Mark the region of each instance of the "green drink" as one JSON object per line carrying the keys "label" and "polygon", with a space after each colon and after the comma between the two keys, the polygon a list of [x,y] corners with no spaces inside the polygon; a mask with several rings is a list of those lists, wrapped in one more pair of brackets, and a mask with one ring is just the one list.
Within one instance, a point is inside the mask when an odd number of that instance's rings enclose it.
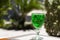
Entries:
{"label": "green drink", "polygon": [[39,30],[42,26],[44,22],[45,18],[45,14],[43,13],[32,13],[31,20],[33,25],[37,30],[36,29],[37,33],[36,31],[37,35],[37,36],[31,39],[34,40],[42,40],[42,39],[39,35]]}
{"label": "green drink", "polygon": [[32,13],[32,22],[33,26],[37,29],[41,28],[42,24],[44,23],[45,15],[42,13]]}

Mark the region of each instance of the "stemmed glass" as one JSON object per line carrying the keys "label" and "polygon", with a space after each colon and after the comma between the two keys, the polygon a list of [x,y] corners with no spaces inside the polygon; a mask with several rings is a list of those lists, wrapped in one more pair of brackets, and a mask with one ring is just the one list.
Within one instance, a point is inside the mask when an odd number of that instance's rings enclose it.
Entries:
{"label": "stemmed glass", "polygon": [[42,40],[42,39],[39,35],[39,31],[43,24],[45,19],[45,14],[43,13],[32,13],[32,14],[31,18],[32,24],[36,30],[37,36],[31,39],[34,40]]}

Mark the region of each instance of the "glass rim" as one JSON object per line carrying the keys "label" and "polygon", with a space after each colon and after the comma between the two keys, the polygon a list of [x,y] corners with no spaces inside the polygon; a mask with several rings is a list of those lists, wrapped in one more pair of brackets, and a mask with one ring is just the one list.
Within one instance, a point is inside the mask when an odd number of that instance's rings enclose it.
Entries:
{"label": "glass rim", "polygon": [[45,16],[45,13],[33,13],[30,15],[34,15],[32,14],[37,15],[39,14],[40,15],[44,14]]}

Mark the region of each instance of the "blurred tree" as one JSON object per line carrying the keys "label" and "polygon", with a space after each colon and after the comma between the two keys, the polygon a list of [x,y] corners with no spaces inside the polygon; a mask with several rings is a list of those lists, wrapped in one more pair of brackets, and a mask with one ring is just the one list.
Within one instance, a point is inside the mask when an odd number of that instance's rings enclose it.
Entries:
{"label": "blurred tree", "polygon": [[37,10],[42,9],[43,9],[41,5],[43,5],[36,0],[14,0],[17,5],[19,5],[20,10],[19,8],[20,12],[18,12],[22,14],[21,17],[21,18],[17,16],[18,18],[18,20],[19,24],[18,22],[19,26],[21,23],[23,30],[25,27],[24,26],[25,18],[26,14],[30,11],[34,9],[39,9]]}
{"label": "blurred tree", "polygon": [[[36,0],[0,0],[0,18],[3,18],[4,13],[2,12],[9,10],[11,7],[14,12],[12,17],[11,15],[12,21],[12,26],[14,26],[16,28],[20,28],[20,25],[22,25],[23,30],[25,27],[24,28],[25,17],[28,12],[34,9],[39,9],[37,10],[43,9],[42,6],[42,4]],[[22,14],[21,16],[19,15]],[[18,6],[18,10],[17,8]],[[1,23],[1,22],[0,21],[0,23]],[[2,22],[2,24],[3,24],[3,23]],[[8,27],[7,26],[7,28],[8,28]]]}
{"label": "blurred tree", "polygon": [[7,10],[9,6],[9,0],[0,0],[0,27],[2,27],[4,25],[3,18],[4,13],[3,12]]}
{"label": "blurred tree", "polygon": [[47,33],[52,36],[59,36],[60,38],[60,0],[56,0],[48,1],[50,0],[45,0],[45,7],[47,11],[46,17],[45,26]]}
{"label": "blurred tree", "polygon": [[7,8],[9,4],[9,0],[0,0],[0,10],[4,10],[7,9]]}

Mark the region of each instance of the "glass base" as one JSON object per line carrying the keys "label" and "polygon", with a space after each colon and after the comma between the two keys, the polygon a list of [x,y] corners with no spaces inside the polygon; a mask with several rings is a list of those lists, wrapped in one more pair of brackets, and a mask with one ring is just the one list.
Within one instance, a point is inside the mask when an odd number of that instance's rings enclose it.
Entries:
{"label": "glass base", "polygon": [[43,40],[43,38],[41,37],[34,37],[30,40]]}

